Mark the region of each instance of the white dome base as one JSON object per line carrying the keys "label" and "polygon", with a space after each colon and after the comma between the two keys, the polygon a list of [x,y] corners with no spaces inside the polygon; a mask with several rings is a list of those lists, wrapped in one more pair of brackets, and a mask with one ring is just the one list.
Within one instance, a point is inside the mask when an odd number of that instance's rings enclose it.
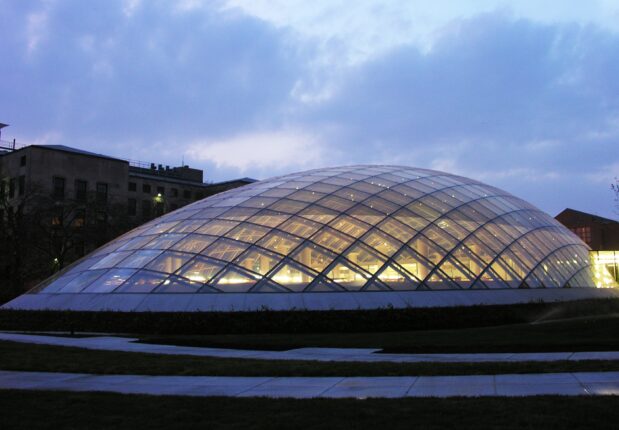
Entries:
{"label": "white dome base", "polygon": [[74,294],[25,294],[2,306],[1,309],[28,310],[116,311],[127,312],[228,312],[274,310],[355,310],[362,309],[448,307],[482,305],[496,305],[539,302],[569,301],[587,299],[619,298],[619,289],[571,288],[560,288],[561,289],[470,290],[375,292],[294,293],[247,294],[243,293],[183,294],[139,294],[135,293],[93,294],[78,293]]}

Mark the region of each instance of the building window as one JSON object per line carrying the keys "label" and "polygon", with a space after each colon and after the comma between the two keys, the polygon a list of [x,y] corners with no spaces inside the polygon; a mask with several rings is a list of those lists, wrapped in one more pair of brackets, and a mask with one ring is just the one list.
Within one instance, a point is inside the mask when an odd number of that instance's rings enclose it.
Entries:
{"label": "building window", "polygon": [[137,184],[134,182],[129,182],[128,185],[128,191],[130,191],[135,192],[137,189]]}
{"label": "building window", "polygon": [[87,181],[80,180],[76,180],[75,183],[75,200],[83,202],[87,200]]}
{"label": "building window", "polygon": [[102,225],[106,225],[107,223],[107,213],[104,211],[97,211],[96,214],[96,220],[97,224]]}
{"label": "building window", "polygon": [[191,191],[189,190],[184,190],[183,193],[183,197],[186,199],[190,199],[191,197]]}
{"label": "building window", "polygon": [[129,216],[135,216],[137,212],[137,203],[136,199],[130,198],[128,200],[127,211],[129,212],[127,212]]}
{"label": "building window", "polygon": [[151,186],[148,184],[143,184],[142,187],[142,191],[145,193],[151,193]]}
{"label": "building window", "polygon": [[591,227],[589,226],[585,226],[583,227],[576,227],[571,230],[582,239],[586,244],[591,245]]}
{"label": "building window", "polygon": [[0,180],[0,202],[4,200],[6,191],[6,182],[2,180]]}
{"label": "building window", "polygon": [[164,195],[165,190],[164,187],[157,187],[157,194]]}
{"label": "building window", "polygon": [[178,197],[178,189],[174,188],[173,189],[172,187],[171,192],[172,197]]}
{"label": "building window", "polygon": [[76,227],[84,227],[86,214],[84,209],[79,209],[75,211],[75,215],[73,221],[73,225]]}
{"label": "building window", "polygon": [[146,219],[150,218],[151,214],[151,204],[150,200],[143,200],[142,203],[142,216],[145,220]]}
{"label": "building window", "polygon": [[65,191],[65,179],[61,177],[53,177],[53,196],[55,199],[60,200],[64,199]]}
{"label": "building window", "polygon": [[24,155],[20,157],[20,166],[26,166],[26,155]]}
{"label": "building window", "polygon": [[97,203],[105,203],[107,202],[108,194],[108,184],[104,183],[97,183],[96,188],[96,197]]}
{"label": "building window", "polygon": [[25,193],[25,177],[24,175],[20,175],[18,179],[18,194],[19,196],[23,196]]}

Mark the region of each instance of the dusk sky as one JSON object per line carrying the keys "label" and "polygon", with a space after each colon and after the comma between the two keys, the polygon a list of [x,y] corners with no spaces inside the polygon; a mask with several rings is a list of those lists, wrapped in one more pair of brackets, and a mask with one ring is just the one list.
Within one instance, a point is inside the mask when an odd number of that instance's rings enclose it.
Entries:
{"label": "dusk sky", "polygon": [[2,133],[2,140],[16,139],[19,144],[61,144],[123,158],[173,165],[185,164],[205,169],[205,179],[215,181],[247,176],[259,179],[311,168],[353,164],[394,164],[436,169],[471,177],[512,192],[553,215],[568,207],[617,219],[610,185],[619,173],[619,1],[491,1],[370,1],[232,0],[228,1],[86,0],[0,0],[0,122],[11,124]]}

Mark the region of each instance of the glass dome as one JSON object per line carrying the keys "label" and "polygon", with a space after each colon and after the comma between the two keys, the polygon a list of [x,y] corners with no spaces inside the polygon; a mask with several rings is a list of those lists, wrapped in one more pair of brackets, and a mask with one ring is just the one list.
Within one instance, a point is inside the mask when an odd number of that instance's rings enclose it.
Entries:
{"label": "glass dome", "polygon": [[396,166],[348,166],[314,170],[268,179],[206,198],[156,219],[112,241],[33,291],[41,293],[140,293],[144,294],[201,293],[235,293],[385,291],[593,287],[587,246],[576,236],[548,215],[526,202],[504,191],[467,178],[430,170]]}

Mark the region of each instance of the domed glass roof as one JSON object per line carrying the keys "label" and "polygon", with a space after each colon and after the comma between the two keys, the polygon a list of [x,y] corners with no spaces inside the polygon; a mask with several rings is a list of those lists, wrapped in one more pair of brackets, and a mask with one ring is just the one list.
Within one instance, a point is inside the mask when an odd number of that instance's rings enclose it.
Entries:
{"label": "domed glass roof", "polygon": [[592,287],[587,246],[554,219],[528,203],[501,190],[467,178],[430,170],[393,166],[350,166],[315,170],[268,179],[212,196],[158,218],[110,242],[39,288],[42,293],[153,293],[304,292],[529,288]]}

